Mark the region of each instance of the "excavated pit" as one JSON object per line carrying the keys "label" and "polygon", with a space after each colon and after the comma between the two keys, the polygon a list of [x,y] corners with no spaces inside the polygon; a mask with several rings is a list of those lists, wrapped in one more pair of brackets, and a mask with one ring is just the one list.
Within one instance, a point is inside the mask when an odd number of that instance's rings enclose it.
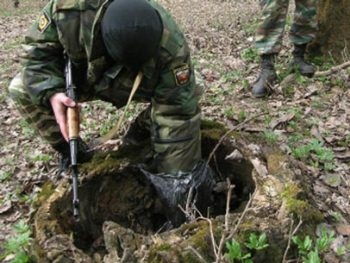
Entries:
{"label": "excavated pit", "polygon": [[[52,262],[62,253],[61,257],[67,258],[67,242],[83,255],[82,262],[97,253],[102,257],[106,253],[104,241],[103,224],[107,221],[112,221],[126,229],[130,229],[135,233],[143,235],[151,235],[165,230],[164,226],[167,221],[162,210],[162,206],[152,186],[147,179],[134,165],[137,160],[135,153],[143,155],[142,151],[133,149],[124,149],[120,151],[107,154],[91,162],[97,162],[81,167],[82,181],[79,186],[80,212],[80,222],[75,222],[72,213],[71,187],[68,181],[59,185],[38,210],[35,216],[35,248],[33,254],[40,258],[42,262],[48,261]],[[225,158],[236,149],[231,140],[227,139],[221,142],[217,148],[220,136],[224,132],[213,128],[202,130],[202,147],[203,155],[206,159],[211,155],[210,165],[215,172],[215,178],[216,184],[212,193],[215,201],[210,213],[210,217],[225,214],[227,194],[227,177],[234,186],[231,198],[231,211],[237,210],[241,204],[249,199],[249,195],[254,191],[255,185],[252,176],[253,167],[250,161],[243,157],[235,160]],[[66,247],[59,253],[59,247]]]}

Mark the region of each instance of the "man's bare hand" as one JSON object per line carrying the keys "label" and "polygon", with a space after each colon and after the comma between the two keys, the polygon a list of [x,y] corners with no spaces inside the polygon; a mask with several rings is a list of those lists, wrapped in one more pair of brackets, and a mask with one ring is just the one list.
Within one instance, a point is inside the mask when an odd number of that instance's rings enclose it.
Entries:
{"label": "man's bare hand", "polygon": [[76,107],[78,106],[72,99],[68,97],[65,93],[61,92],[62,93],[57,93],[52,96],[51,95],[50,101],[56,120],[60,128],[60,130],[62,134],[66,141],[68,141],[68,134],[67,119],[66,115],[67,107]]}

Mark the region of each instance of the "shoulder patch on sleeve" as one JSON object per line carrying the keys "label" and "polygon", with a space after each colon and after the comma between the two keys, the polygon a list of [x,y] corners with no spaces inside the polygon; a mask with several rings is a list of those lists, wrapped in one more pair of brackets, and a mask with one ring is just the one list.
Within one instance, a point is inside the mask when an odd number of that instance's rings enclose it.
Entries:
{"label": "shoulder patch on sleeve", "polygon": [[44,32],[51,23],[51,18],[45,13],[47,12],[43,12],[40,16],[38,20],[38,29],[41,33]]}
{"label": "shoulder patch on sleeve", "polygon": [[189,82],[190,78],[190,68],[188,64],[184,64],[174,69],[173,68],[173,72],[175,80],[177,86],[181,86],[186,84]]}

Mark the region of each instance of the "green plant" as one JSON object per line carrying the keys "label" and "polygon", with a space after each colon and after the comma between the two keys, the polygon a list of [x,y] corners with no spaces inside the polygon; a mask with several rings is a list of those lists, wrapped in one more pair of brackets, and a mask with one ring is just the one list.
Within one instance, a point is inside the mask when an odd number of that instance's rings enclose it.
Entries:
{"label": "green plant", "polygon": [[264,118],[264,122],[265,126],[269,126],[271,123],[273,119],[274,118],[270,115],[265,115]]}
{"label": "green plant", "polygon": [[250,47],[248,48],[243,50],[242,54],[241,55],[242,59],[245,59],[243,60],[253,62],[257,62],[259,61],[259,57],[258,53],[256,49],[252,47]]}
{"label": "green plant", "polygon": [[1,260],[11,255],[12,255],[11,263],[27,263],[31,262],[31,260],[28,254],[28,249],[30,244],[31,238],[31,231],[29,225],[23,220],[21,220],[13,226],[14,236],[9,238],[5,244],[4,248],[4,252],[0,257]]}
{"label": "green plant", "polygon": [[344,246],[339,246],[341,247],[337,247],[336,252],[337,255],[340,256],[344,255],[348,252],[346,251],[349,251],[349,248],[347,248]]}
{"label": "green plant", "polygon": [[292,120],[288,122],[288,127],[289,127],[294,130],[296,130],[298,127],[298,123],[295,121]]}
{"label": "green plant", "polygon": [[[287,140],[288,140],[288,144],[291,145],[295,144],[296,143],[297,143],[303,139],[303,135],[299,133],[294,133],[290,135]],[[297,127],[296,123],[294,127]],[[294,121],[293,124],[294,126]]]}
{"label": "green plant", "polygon": [[42,162],[47,163],[53,159],[53,157],[51,155],[47,154],[38,154],[34,156],[33,157],[33,161],[40,162]]}
{"label": "green plant", "polygon": [[[335,64],[332,60],[331,58],[327,58],[326,56],[312,56],[310,58],[313,64],[314,64],[320,67],[320,71],[328,70],[334,66]],[[326,78],[325,76],[321,76],[317,79]]]}
{"label": "green plant", "polygon": [[[229,83],[231,84],[242,80],[243,79],[242,74],[240,70],[228,70],[230,71],[224,70],[226,71],[220,72],[221,77],[220,79],[220,83]],[[232,85],[227,86],[226,84],[225,89],[228,91],[232,91],[234,90],[234,86]]]}
{"label": "green plant", "polygon": [[11,177],[12,173],[8,171],[5,171],[1,170],[0,173],[0,182],[4,182],[5,181],[9,178]]}
{"label": "green plant", "polygon": [[338,142],[340,146],[345,147],[347,147],[349,145],[350,141],[350,134],[346,135],[346,137],[342,140],[341,140]]}
{"label": "green plant", "polygon": [[287,97],[293,97],[295,93],[295,85],[287,85],[283,87],[282,86],[282,91],[284,96]]}
{"label": "green plant", "polygon": [[232,241],[226,243],[226,248],[228,249],[228,253],[225,254],[226,258],[231,262],[235,262],[235,260],[237,260],[244,263],[250,263],[252,262],[251,255],[250,253],[243,254],[241,246],[236,240],[232,239]]}
{"label": "green plant", "polygon": [[250,23],[246,23],[243,27],[244,33],[245,31],[247,35],[253,35],[255,34],[258,27],[259,27],[260,21],[257,17],[252,17],[252,21],[251,19]]}
{"label": "green plant", "polygon": [[[226,248],[228,249],[228,253],[225,254],[225,257],[230,261],[228,262],[233,262],[238,261],[244,263],[252,263],[252,256],[250,252],[243,252],[243,250],[239,242],[234,239],[231,240],[226,243]],[[251,233],[248,238],[247,242],[244,243],[245,247],[251,250],[252,251],[256,250],[256,251],[264,249],[268,247],[267,238],[266,234],[264,233],[258,235],[254,233]]]}
{"label": "green plant", "polygon": [[245,120],[247,116],[246,117],[246,112],[244,110],[240,110],[238,114],[238,121],[241,122]]}
{"label": "green plant", "polygon": [[232,118],[234,115],[234,111],[232,107],[227,107],[224,111],[225,116],[228,118]]}
{"label": "green plant", "polygon": [[23,119],[22,118],[19,122],[19,126],[20,126],[22,130],[22,134],[24,134],[26,138],[31,138],[33,137],[35,133],[34,129],[30,126],[30,124]]}
{"label": "green plant", "polygon": [[322,163],[325,170],[332,170],[334,167],[334,154],[332,150],[324,146],[321,142],[316,139],[312,139],[311,142],[306,145],[303,145],[292,149],[292,153],[295,158],[303,160],[307,160],[312,154],[316,160],[312,161],[308,162],[312,164],[317,167],[318,167],[320,163]]}
{"label": "green plant", "polygon": [[300,85],[305,85],[306,82],[307,84],[307,80],[305,76],[301,75],[301,73],[297,71],[296,72],[296,82]]}
{"label": "green plant", "polygon": [[292,153],[295,158],[300,159],[302,160],[307,158],[308,157],[310,153],[310,149],[309,149],[308,145],[305,145],[298,147],[294,149],[292,149]]}
{"label": "green plant", "polygon": [[330,211],[328,212],[330,216],[331,216],[335,223],[336,222],[341,222],[342,219],[343,221],[343,218],[341,214],[342,213],[340,213],[336,211]]}
{"label": "green plant", "polygon": [[311,103],[311,107],[317,109],[321,110],[326,108],[326,106],[322,100],[322,99],[318,100],[313,100]]}
{"label": "green plant", "polygon": [[248,248],[257,250],[261,250],[268,247],[267,241],[267,237],[265,233],[264,233],[260,235],[259,236],[254,233],[251,233],[248,240],[250,242],[245,243],[245,244]]}
{"label": "green plant", "polygon": [[104,135],[108,133],[111,129],[116,124],[118,120],[118,116],[114,115],[112,115],[103,122],[101,124],[99,128],[99,133],[102,135]]}
{"label": "green plant", "polygon": [[278,135],[272,131],[270,131],[266,130],[265,132],[264,130],[263,136],[265,141],[270,144],[275,144],[278,140]]}
{"label": "green plant", "polygon": [[321,233],[320,237],[318,237],[313,243],[313,240],[308,235],[303,239],[298,236],[293,236],[292,239],[293,243],[297,245],[299,255],[301,258],[303,263],[321,263],[321,254],[327,250],[334,239],[334,233],[335,232],[331,231],[322,230]]}

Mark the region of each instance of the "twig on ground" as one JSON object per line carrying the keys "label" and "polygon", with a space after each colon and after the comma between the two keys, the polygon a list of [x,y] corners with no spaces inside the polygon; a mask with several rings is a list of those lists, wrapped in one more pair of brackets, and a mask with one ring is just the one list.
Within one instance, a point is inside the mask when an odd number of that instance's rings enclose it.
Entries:
{"label": "twig on ground", "polygon": [[217,263],[221,262],[222,258],[222,252],[225,242],[226,242],[233,237],[232,236],[236,233],[238,228],[244,217],[249,210],[254,196],[256,192],[256,189],[254,192],[251,196],[243,212],[239,218],[235,226],[234,230],[230,232],[229,216],[230,208],[230,201],[234,185],[231,185],[230,181],[231,180],[227,179],[228,187],[226,207],[225,220],[224,224],[224,228],[219,244],[219,246],[216,242],[213,229],[212,220],[208,218],[201,216],[196,219],[208,221],[209,226],[209,230],[211,238],[211,241],[215,258],[215,263]]}
{"label": "twig on ground", "polygon": [[236,185],[232,185],[229,178],[227,178],[228,190],[226,202],[226,206],[225,221],[225,230],[228,231],[229,229],[229,225],[228,223],[229,219],[230,203],[231,199],[232,191],[235,186]]}
{"label": "twig on ground", "polygon": [[297,225],[294,229],[293,231],[293,227],[294,223],[293,219],[291,219],[291,222],[289,234],[287,246],[284,253],[282,263],[286,263],[291,261],[287,261],[286,259],[288,251],[289,251],[292,238],[296,233],[299,229],[302,223],[303,222],[301,218],[299,218],[299,221]]}
{"label": "twig on ground", "polygon": [[199,220],[204,220],[208,222],[209,226],[209,230],[211,238],[212,245],[213,247],[213,251],[216,259],[218,255],[218,247],[216,243],[213,230],[212,221],[211,219],[203,217],[198,217]]}
{"label": "twig on ground", "polygon": [[200,254],[196,249],[191,246],[189,246],[185,249],[191,251],[199,260],[199,261],[203,263],[207,263],[207,262]]}
{"label": "twig on ground", "polygon": [[216,262],[220,262],[221,260],[223,247],[227,239],[226,235],[227,236],[229,232],[229,218],[230,204],[232,192],[234,185],[231,185],[230,179],[228,177],[227,179],[228,190],[227,194],[226,205],[225,222],[225,226],[223,234],[221,237],[218,248],[218,256],[216,260]]}
{"label": "twig on ground", "polygon": [[333,67],[328,70],[324,71],[320,71],[316,72],[314,76],[317,77],[324,76],[328,76],[334,73],[340,71],[338,70],[344,69],[350,66],[350,61],[348,61],[346,62],[341,64]]}
{"label": "twig on ground", "polygon": [[194,186],[190,187],[186,203],[185,212],[187,218],[191,221],[195,219],[195,212],[193,208],[193,197],[194,191],[193,193],[194,187],[192,187]]}
{"label": "twig on ground", "polygon": [[185,206],[185,208],[182,207],[182,205],[178,205],[178,207],[185,215],[189,222],[195,221],[198,214],[198,217],[203,217],[201,213],[197,208],[194,203],[194,187],[190,187]]}
{"label": "twig on ground", "polygon": [[257,189],[256,188],[252,195],[250,195],[250,198],[244,210],[238,220],[235,226],[235,227],[231,233],[227,238],[226,240],[227,240],[231,239],[236,232],[237,232],[238,228],[246,214],[250,209],[251,208],[251,204],[257,191]]}

